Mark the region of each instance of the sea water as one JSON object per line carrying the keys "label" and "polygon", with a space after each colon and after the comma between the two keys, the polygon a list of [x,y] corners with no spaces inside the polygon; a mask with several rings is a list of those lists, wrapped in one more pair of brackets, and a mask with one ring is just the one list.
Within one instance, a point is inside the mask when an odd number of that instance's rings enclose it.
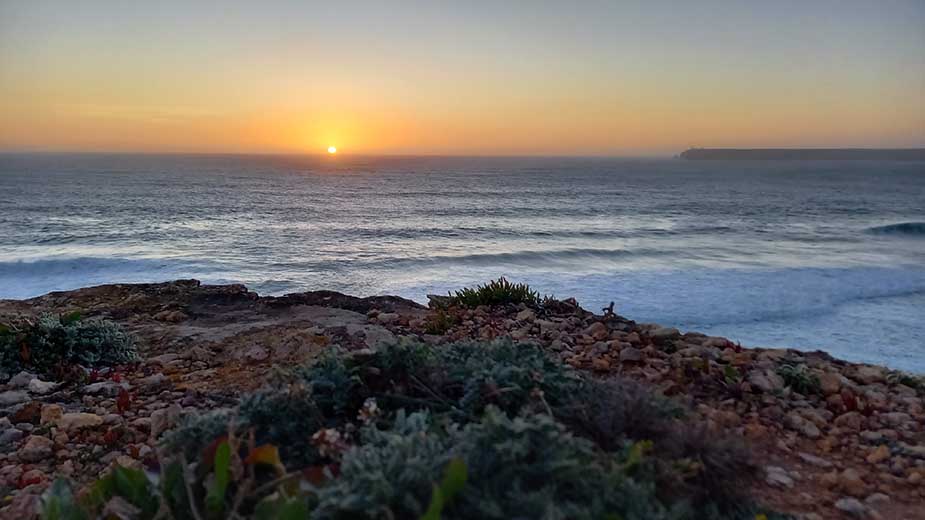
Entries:
{"label": "sea water", "polygon": [[584,307],[598,311],[613,300],[616,312],[636,320],[726,336],[745,345],[825,350],[838,357],[925,373],[925,162],[686,161],[678,159],[246,156],[189,155],[0,155],[0,298],[26,298],[52,291],[116,282],[142,282],[194,278],[209,283],[242,283],[264,295],[328,288],[356,295],[394,294],[425,302],[427,293],[442,293],[503,275],[559,297],[575,296]]}

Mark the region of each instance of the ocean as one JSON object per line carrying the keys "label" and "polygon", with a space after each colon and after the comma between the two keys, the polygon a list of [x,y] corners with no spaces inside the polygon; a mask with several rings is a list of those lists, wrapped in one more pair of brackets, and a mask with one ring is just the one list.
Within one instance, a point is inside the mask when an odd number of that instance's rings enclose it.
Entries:
{"label": "ocean", "polygon": [[255,156],[211,155],[0,154],[0,298],[28,298],[52,291],[116,282],[142,282],[195,278],[207,283],[242,283],[264,295],[328,288],[354,295],[395,294],[426,303],[426,293],[442,293],[503,275],[557,297],[575,296],[584,307],[597,311],[613,300],[616,312],[635,320],[725,336],[748,346],[822,349],[837,357],[925,374],[925,162],[686,161],[677,159]]}

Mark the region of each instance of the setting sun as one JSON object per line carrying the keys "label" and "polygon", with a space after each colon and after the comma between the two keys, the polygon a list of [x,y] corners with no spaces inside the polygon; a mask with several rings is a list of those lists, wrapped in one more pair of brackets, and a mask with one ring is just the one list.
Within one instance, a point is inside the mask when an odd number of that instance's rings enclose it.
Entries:
{"label": "setting sun", "polygon": [[330,154],[336,154],[337,152],[337,148],[334,146],[330,146],[327,148],[327,152]]}

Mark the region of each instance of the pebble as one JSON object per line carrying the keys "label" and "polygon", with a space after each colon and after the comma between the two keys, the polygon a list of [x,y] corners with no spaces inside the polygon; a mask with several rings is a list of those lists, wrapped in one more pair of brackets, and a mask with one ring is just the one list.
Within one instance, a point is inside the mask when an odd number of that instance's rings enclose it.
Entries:
{"label": "pebble", "polygon": [[28,387],[29,392],[40,395],[44,395],[50,393],[59,385],[54,382],[48,382],[42,381],[38,378],[34,378],[29,382]]}
{"label": "pebble", "polygon": [[103,418],[98,415],[91,413],[77,412],[79,413],[65,413],[54,423],[60,428],[68,432],[76,431],[83,428],[99,426],[103,423]]}
{"label": "pebble", "polygon": [[40,422],[43,425],[56,422],[63,414],[63,406],[56,404],[48,404],[41,407]]}
{"label": "pebble", "polygon": [[850,495],[855,496],[861,496],[865,494],[866,486],[857,471],[852,468],[846,469],[838,475],[838,484],[841,489]]}
{"label": "pebble", "polygon": [[870,452],[870,454],[866,457],[866,461],[871,464],[876,464],[883,461],[888,459],[891,456],[889,448],[885,445],[881,445],[876,448]]}
{"label": "pebble", "polygon": [[835,503],[835,507],[839,510],[847,513],[850,515],[861,518],[867,514],[867,508],[857,499],[850,497],[844,497],[839,499]]}
{"label": "pebble", "polygon": [[802,452],[798,452],[797,454],[800,459],[807,463],[820,468],[826,469],[830,468],[834,465],[829,461],[820,457],[808,453]]}
{"label": "pebble", "polygon": [[644,355],[641,350],[631,347],[622,349],[619,356],[621,362],[639,362],[644,359]]}
{"label": "pebble", "polygon": [[748,373],[747,380],[749,384],[765,393],[771,393],[783,390],[784,384],[783,378],[770,369],[756,369]]}
{"label": "pebble", "polygon": [[42,460],[51,456],[53,452],[53,441],[47,437],[35,435],[30,435],[24,444],[17,453],[17,457],[24,462],[37,462]]}
{"label": "pebble", "polygon": [[776,466],[768,466],[765,468],[766,472],[766,482],[770,485],[781,488],[792,488],[794,485],[794,480],[783,468]]}

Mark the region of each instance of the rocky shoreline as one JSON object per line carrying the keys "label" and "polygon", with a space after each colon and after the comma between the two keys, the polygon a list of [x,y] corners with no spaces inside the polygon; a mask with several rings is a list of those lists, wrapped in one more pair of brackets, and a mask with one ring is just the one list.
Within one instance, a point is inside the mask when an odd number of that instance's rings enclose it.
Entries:
{"label": "rocky shoreline", "polygon": [[618,375],[645,383],[663,394],[684,402],[713,427],[748,439],[763,471],[752,493],[766,506],[802,518],[924,518],[925,510],[925,385],[921,378],[875,366],[847,363],[820,352],[745,348],[727,339],[634,322],[605,308],[599,315],[583,309],[573,300],[553,301],[538,308],[510,305],[444,310],[437,296],[429,308],[398,297],[355,298],[326,290],[263,298],[239,285],[207,286],[191,279],[160,284],[111,285],[54,293],[24,301],[0,301],[0,323],[17,317],[75,312],[114,321],[136,336],[142,361],[94,373],[91,383],[73,386],[22,372],[0,386],[0,490],[5,495],[0,516],[27,518],[34,514],[39,495],[57,475],[88,483],[113,464],[139,468],[151,463],[157,438],[185,416],[232,404],[242,392],[260,387],[277,366],[309,361],[333,345],[359,352],[406,336],[434,344],[458,340],[502,338],[537,343],[564,363],[600,377]]}

